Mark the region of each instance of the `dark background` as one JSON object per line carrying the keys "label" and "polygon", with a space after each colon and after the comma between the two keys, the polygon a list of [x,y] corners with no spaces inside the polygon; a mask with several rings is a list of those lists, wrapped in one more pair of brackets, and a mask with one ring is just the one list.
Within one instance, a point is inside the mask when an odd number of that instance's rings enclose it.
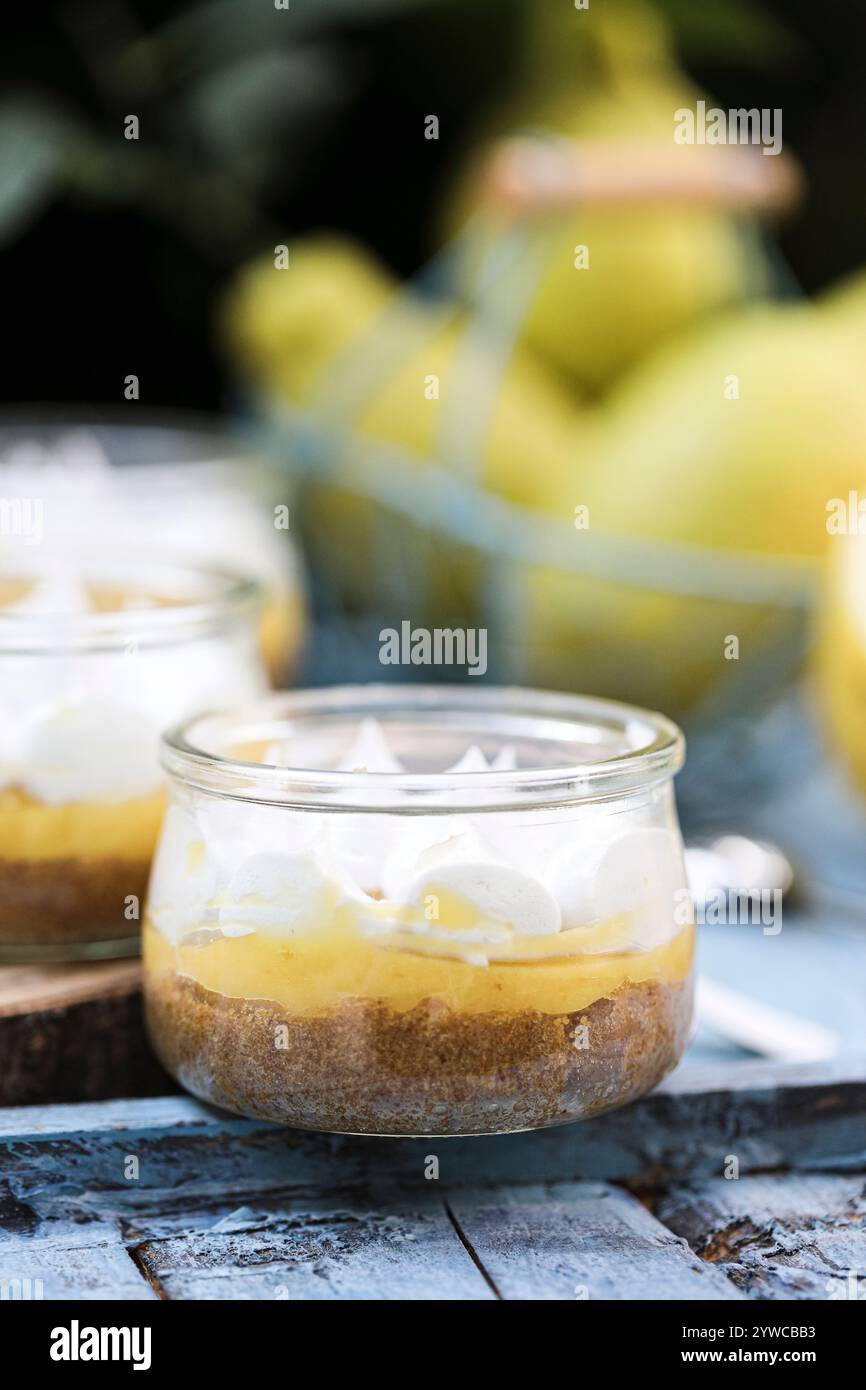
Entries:
{"label": "dark background", "polygon": [[[438,194],[467,134],[497,95],[505,90],[520,54],[524,0],[441,0],[435,4],[292,0],[291,19],[266,0],[234,7],[274,64],[290,49],[284,72],[268,68],[271,95],[243,135],[245,154],[232,147],[232,113],[216,82],[209,109],[228,112],[216,136],[196,111],[201,81],[220,67],[219,33],[211,51],[210,25],[232,5],[216,0],[204,22],[201,7],[99,0],[86,4],[53,3],[18,12],[6,31],[0,64],[5,98],[28,101],[81,138],[55,178],[34,178],[35,192],[0,228],[0,279],[7,347],[0,397],[7,402],[120,404],[125,373],[139,374],[143,401],[150,405],[212,409],[231,402],[226,376],[213,344],[212,302],[233,267],[256,250],[309,228],[337,225],[367,241],[404,275],[423,264]],[[773,0],[699,4],[694,0],[658,0],[675,19],[682,60],[720,105],[782,107],[785,140],[805,164],[813,194],[782,234],[782,246],[798,281],[811,291],[862,263],[866,246],[866,185],[850,178],[866,141],[866,6],[852,0]],[[134,145],[122,139],[123,117],[132,110],[142,119],[141,139]],[[440,140],[423,140],[423,118],[431,111],[440,117]],[[761,23],[775,15],[786,31],[758,44]],[[255,186],[255,215],[247,218],[237,192]],[[18,160],[14,140],[6,140],[0,164]]]}

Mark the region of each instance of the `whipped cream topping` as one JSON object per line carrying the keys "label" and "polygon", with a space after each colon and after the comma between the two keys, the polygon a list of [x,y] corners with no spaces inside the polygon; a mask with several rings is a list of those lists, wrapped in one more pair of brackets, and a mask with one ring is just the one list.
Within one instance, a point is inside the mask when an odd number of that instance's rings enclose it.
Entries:
{"label": "whipped cream topping", "polygon": [[[276,530],[271,503],[269,475],[251,460],[113,465],[97,433],[81,428],[62,432],[48,440],[22,438],[8,444],[0,454],[0,497],[39,501],[39,547],[54,554],[70,548],[109,546],[144,555],[154,550],[218,569],[231,554],[235,567],[262,581],[273,593],[294,594],[301,584],[295,553],[284,531]],[[0,555],[29,554],[36,538],[23,528],[21,533],[0,536]]]}
{"label": "whipped cream topping", "polygon": [[[318,929],[346,909],[363,932],[401,947],[452,956],[481,967],[495,960],[580,951],[649,950],[676,935],[675,895],[685,883],[679,833],[655,822],[667,816],[665,806],[612,813],[599,807],[566,812],[491,813],[468,816],[377,814],[375,810],[319,816],[285,807],[216,804],[209,800],[170,810],[151,884],[150,909],[155,925],[173,940],[206,926],[230,935],[261,931],[282,939]],[[404,770],[376,721],[364,719],[351,746],[336,765],[343,771],[398,773]],[[516,767],[515,750],[505,745],[491,761],[473,744],[448,772],[471,774]],[[288,766],[289,743],[269,746],[265,761]]]}
{"label": "whipped cream topping", "polygon": [[[284,532],[275,529],[268,474],[250,459],[114,465],[102,445],[103,433],[72,427],[46,436],[9,435],[0,453],[0,496],[21,504],[20,524],[0,534],[0,559],[10,573],[52,556],[35,585],[13,608],[18,614],[45,614],[46,632],[88,612],[91,606],[73,556],[97,556],[107,546],[113,554],[177,556],[179,564],[222,567],[228,554],[239,570],[262,581],[271,595],[296,596],[301,583],[294,551]],[[13,785],[40,799],[57,803],[103,797],[120,800],[153,792],[160,784],[158,736],[165,727],[213,703],[243,703],[268,689],[257,655],[244,638],[216,638],[156,648],[64,658],[3,655],[0,682],[0,791]],[[156,429],[154,451],[164,457],[171,445]],[[128,607],[142,608],[146,600],[137,598]]]}
{"label": "whipped cream topping", "polygon": [[[352,772],[398,773],[404,770],[402,765],[392,752],[379,723],[375,719],[367,718],[362,721],[357,735],[349,751],[337,764],[336,770]],[[275,751],[279,760],[280,751],[278,746]]]}
{"label": "whipped cream topping", "polygon": [[[87,588],[73,568],[55,562],[8,611],[45,617],[47,652],[35,654],[3,652],[0,658],[0,792],[12,786],[45,803],[58,804],[88,800],[122,801],[154,792],[162,782],[157,750],[162,729],[213,700],[214,689],[230,703],[262,695],[267,687],[253,631],[228,631],[180,641],[138,647],[133,640],[121,649],[81,651],[49,648],[53,635],[61,636],[64,624],[94,610]],[[145,600],[134,599],[129,606],[142,607]]]}

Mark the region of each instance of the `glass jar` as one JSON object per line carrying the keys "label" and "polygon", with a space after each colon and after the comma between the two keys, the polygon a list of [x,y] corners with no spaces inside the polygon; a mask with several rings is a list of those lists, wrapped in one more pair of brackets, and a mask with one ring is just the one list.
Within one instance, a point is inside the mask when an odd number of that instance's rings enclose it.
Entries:
{"label": "glass jar", "polygon": [[148,873],[165,805],[164,781],[159,764],[159,736],[166,725],[220,700],[248,700],[264,694],[268,687],[256,626],[262,596],[257,582],[214,570],[178,566],[95,551],[47,559],[39,548],[21,552],[14,566],[0,570],[0,962],[51,961],[133,954],[137,949]]}
{"label": "glass jar", "polygon": [[194,1094],[230,1110],[307,1129],[387,1135],[454,1135],[516,1131],[574,1120],[618,1106],[651,1088],[677,1063],[690,1033],[694,928],[671,782],[684,754],[681,733],[662,717],[600,700],[494,687],[393,685],[294,692],[237,712],[198,718],[164,738],[163,757],[172,793],[151,879],[144,942],[146,1012],[153,1045],[166,1067]]}
{"label": "glass jar", "polygon": [[258,621],[263,653],[274,685],[289,685],[296,675],[303,646],[306,600],[304,575],[290,530],[287,481],[263,457],[204,418],[167,416],[145,410],[133,424],[117,419],[76,419],[64,413],[21,417],[0,411],[0,495],[14,524],[0,529],[0,561],[35,541],[56,555],[67,549],[128,547],[139,556],[152,549],[181,563],[220,568],[229,554],[232,566],[260,582],[264,594]]}

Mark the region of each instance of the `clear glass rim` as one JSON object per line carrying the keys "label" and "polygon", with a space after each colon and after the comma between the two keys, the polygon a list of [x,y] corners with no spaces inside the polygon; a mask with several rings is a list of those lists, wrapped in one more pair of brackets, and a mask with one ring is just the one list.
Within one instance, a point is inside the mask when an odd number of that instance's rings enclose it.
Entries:
{"label": "clear glass rim", "polygon": [[[453,813],[473,808],[489,810],[614,798],[672,778],[684,762],[685,742],[680,729],[663,715],[606,699],[516,687],[379,683],[283,692],[229,712],[204,712],[165,732],[162,741],[162,764],[171,777],[203,792],[247,801],[336,811]],[[610,757],[539,768],[505,771],[424,773],[320,771],[244,761],[208,751],[199,741],[203,727],[218,725],[226,735],[232,729],[267,742],[286,736],[285,722],[307,716],[338,715],[359,719],[401,711],[454,717],[460,713],[559,721],[576,727],[606,730],[640,742]]]}
{"label": "clear glass rim", "polygon": [[[173,584],[211,586],[214,592],[170,606],[65,615],[0,609],[0,655],[30,655],[127,649],[131,644],[153,646],[193,639],[255,614],[264,603],[264,588],[257,580],[224,568],[180,562],[171,557],[145,558],[103,549],[77,556],[73,548],[68,554],[75,572],[95,579],[104,565],[114,581],[124,578],[139,587],[153,581],[162,592],[170,592]],[[38,578],[38,571],[9,559],[0,568],[0,577],[19,579]]]}

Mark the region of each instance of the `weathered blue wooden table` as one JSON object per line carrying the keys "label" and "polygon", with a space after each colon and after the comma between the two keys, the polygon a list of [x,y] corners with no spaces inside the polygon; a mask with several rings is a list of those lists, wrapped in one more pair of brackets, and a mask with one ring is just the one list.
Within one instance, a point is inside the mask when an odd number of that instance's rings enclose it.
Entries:
{"label": "weathered blue wooden table", "polygon": [[835,1032],[841,1055],[834,1061],[791,1067],[755,1062],[724,1038],[701,1029],[683,1065],[658,1092],[619,1112],[567,1128],[487,1140],[379,1141],[291,1133],[235,1119],[182,1097],[0,1110],[0,1280],[13,1295],[40,1281],[45,1298],[212,1299],[464,1298],[469,1299],[816,1299],[866,1297],[866,938],[861,897],[844,886],[856,880],[866,833],[861,811],[829,783],[825,798],[837,820],[831,846],[816,833],[821,801],[816,788],[767,812],[766,833],[786,822],[786,842],[803,858],[808,883],[833,866],[840,898],[785,917],[783,932],[769,937],[751,926],[704,927],[699,934],[700,968],[721,984]]}
{"label": "weathered blue wooden table", "polygon": [[490,1140],[390,1141],[297,1134],[233,1118],[183,1098],[0,1110],[0,1277],[8,1297],[28,1291],[48,1298],[197,1299],[827,1299],[866,1289],[866,1059],[791,1068],[747,1063],[731,1068],[683,1068],[657,1093],[620,1112],[576,1126]]}

